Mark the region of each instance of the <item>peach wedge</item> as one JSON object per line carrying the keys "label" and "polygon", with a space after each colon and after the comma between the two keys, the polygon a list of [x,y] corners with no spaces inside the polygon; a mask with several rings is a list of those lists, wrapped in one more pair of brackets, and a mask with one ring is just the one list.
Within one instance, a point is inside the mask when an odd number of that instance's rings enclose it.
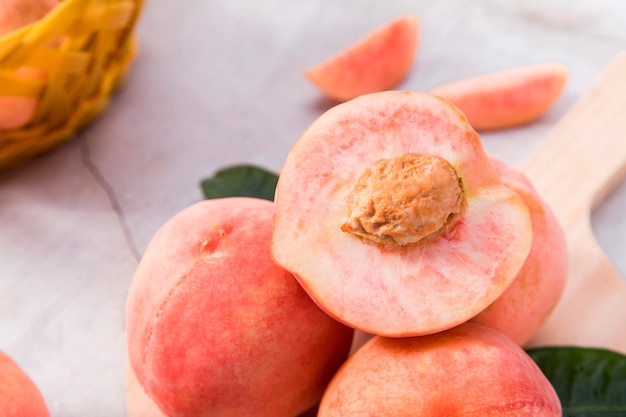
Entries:
{"label": "peach wedge", "polygon": [[38,388],[33,381],[18,365],[15,361],[4,352],[0,352],[0,416],[5,417],[50,417],[49,411],[42,395]]}
{"label": "peach wedge", "polygon": [[537,119],[551,107],[561,95],[568,77],[567,67],[559,63],[546,63],[508,69],[449,82],[432,89],[431,93],[446,99],[455,105],[464,113],[473,127],[478,130],[492,130],[513,127],[529,123]]}
{"label": "peach wedge", "polygon": [[472,318],[499,297],[515,278],[530,252],[532,234],[529,210],[520,196],[502,183],[483,148],[480,138],[460,112],[446,101],[427,93],[389,91],[365,95],[333,107],[313,122],[288,153],[276,190],[271,254],[278,264],[293,273],[312,298],[327,312],[338,320],[364,332],[394,337],[423,335],[447,329]]}
{"label": "peach wedge", "polygon": [[305,74],[328,98],[340,102],[348,100],[364,94],[391,89],[401,82],[407,75],[412,67],[418,43],[418,20],[414,15],[400,17],[387,23],[363,38],[320,63],[306,70]]}
{"label": "peach wedge", "polygon": [[527,353],[502,333],[488,327],[473,323],[466,323],[447,331],[432,335],[412,338],[394,338],[374,337],[346,361],[330,383],[320,405],[318,417],[389,416],[406,417],[413,416],[436,417],[441,416],[494,417],[561,417],[561,406],[558,396],[547,378]]}
{"label": "peach wedge", "polygon": [[275,264],[270,257],[270,243],[273,203],[266,200],[242,197],[198,201],[165,223],[152,239],[137,269],[128,294],[126,317],[129,360],[137,379],[149,397],[170,417],[231,417],[294,417],[318,403],[329,380],[348,355],[354,331],[329,317],[314,304],[291,274]]}

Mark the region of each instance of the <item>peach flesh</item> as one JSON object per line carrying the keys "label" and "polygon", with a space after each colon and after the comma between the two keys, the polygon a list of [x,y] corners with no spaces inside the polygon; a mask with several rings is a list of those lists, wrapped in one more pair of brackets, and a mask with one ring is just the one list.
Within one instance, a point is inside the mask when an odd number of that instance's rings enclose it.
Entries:
{"label": "peach flesh", "polygon": [[449,101],[459,108],[466,116],[473,127],[478,130],[489,130],[506,128],[526,124],[540,117],[560,97],[568,77],[568,70],[564,65],[557,63],[548,63],[509,69],[453,81],[443,84],[433,89],[431,93],[439,96]]}
{"label": "peach flesh", "polygon": [[5,417],[49,417],[49,412],[46,404],[39,390],[33,381],[7,354],[0,352],[0,416]]}
{"label": "peach flesh", "polygon": [[132,281],[127,302],[127,325],[129,360],[140,384],[157,405],[170,417],[198,416],[250,416],[293,417],[313,406],[320,398],[327,383],[349,352],[353,330],[332,319],[316,306],[291,275],[272,261],[269,252],[273,204],[266,200],[233,197],[199,202],[183,210],[163,225],[151,241]]}
{"label": "peach flesh", "polygon": [[472,320],[494,328],[508,336],[521,346],[530,341],[556,306],[564,290],[568,274],[568,261],[567,246],[563,229],[550,209],[545,203],[522,172],[492,157],[493,165],[501,175],[503,183],[515,191],[522,197],[529,208],[533,232],[533,242],[529,255],[515,280],[499,298],[485,310]]}
{"label": "peach flesh", "polygon": [[377,336],[371,339],[346,361],[330,383],[321,401],[318,417],[371,417],[392,416],[397,417],[478,416],[561,417],[561,407],[559,399],[550,383],[533,361],[520,347],[500,332],[482,325],[469,322],[437,334],[411,338],[388,338]]}
{"label": "peach flesh", "polygon": [[315,66],[305,71],[305,75],[329,98],[339,102],[346,101],[364,94],[391,89],[405,78],[412,67],[417,47],[418,37],[418,22],[416,16],[403,16],[387,23],[360,40]]}
{"label": "peach flesh", "polygon": [[[276,190],[272,255],[277,263],[293,273],[312,298],[329,314],[350,326],[365,332],[397,337],[422,335],[450,328],[472,318],[499,297],[517,275],[530,249],[532,236],[528,209],[521,198],[502,183],[484,151],[478,135],[455,107],[435,96],[416,92],[382,92],[362,96],[332,108],[314,122],[291,149],[284,164]],[[448,161],[460,179],[466,203],[460,218],[449,230],[432,241],[402,246],[386,246],[370,244],[343,230],[354,185],[365,171],[380,161],[410,154],[437,156]]]}
{"label": "peach flesh", "polygon": [[368,242],[385,246],[406,245],[424,242],[445,234],[459,219],[465,203],[461,182],[452,166],[445,159],[431,155],[403,154],[397,157],[381,160],[360,177],[348,198],[348,218],[341,228],[343,231],[351,233]]}

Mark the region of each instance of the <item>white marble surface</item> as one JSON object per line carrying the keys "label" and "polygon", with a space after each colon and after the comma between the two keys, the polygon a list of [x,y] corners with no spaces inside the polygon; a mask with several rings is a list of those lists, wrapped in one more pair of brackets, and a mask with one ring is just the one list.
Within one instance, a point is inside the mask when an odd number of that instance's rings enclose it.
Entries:
{"label": "white marble surface", "polygon": [[[528,158],[571,104],[584,93],[618,53],[626,51],[626,3],[621,0],[525,0],[380,1],[284,0],[185,0],[178,2],[148,0],[138,28],[140,52],[125,85],[106,113],[78,137],[52,153],[18,169],[0,174],[0,349],[11,355],[40,387],[54,417],[112,417],[125,415],[124,369],[125,361],[124,312],[126,291],[142,251],[159,226],[180,209],[202,198],[199,181],[223,166],[249,162],[278,171],[292,143],[317,116],[331,105],[302,75],[302,70],[342,48],[381,24],[403,13],[417,13],[421,23],[420,46],[412,73],[398,88],[427,90],[444,81],[504,68],[555,60],[569,65],[571,76],[562,99],[540,120],[531,126],[482,135],[488,151],[515,165]],[[626,272],[626,185],[624,181],[594,213],[592,221],[599,243],[622,272]]]}

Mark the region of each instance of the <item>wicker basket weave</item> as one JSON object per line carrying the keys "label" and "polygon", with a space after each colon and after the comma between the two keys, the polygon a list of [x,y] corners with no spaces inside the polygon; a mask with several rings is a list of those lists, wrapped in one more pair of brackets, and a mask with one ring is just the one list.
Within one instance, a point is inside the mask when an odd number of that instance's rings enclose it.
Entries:
{"label": "wicker basket weave", "polygon": [[[20,127],[0,130],[0,171],[15,167],[53,148],[69,139],[103,110],[109,102],[111,95],[122,81],[136,53],[135,24],[143,6],[143,0],[63,0],[41,20],[0,37],[0,97],[27,97],[36,99],[37,104],[32,117],[28,123]],[[32,67],[46,75],[40,79],[25,79],[19,76],[18,68]]]}

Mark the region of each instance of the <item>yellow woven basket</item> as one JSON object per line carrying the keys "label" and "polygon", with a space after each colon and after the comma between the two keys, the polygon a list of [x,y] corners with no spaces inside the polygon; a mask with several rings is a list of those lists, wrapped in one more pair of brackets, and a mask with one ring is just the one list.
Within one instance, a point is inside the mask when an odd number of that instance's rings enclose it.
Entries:
{"label": "yellow woven basket", "polygon": [[[28,122],[21,126],[0,129],[0,170],[6,170],[20,165],[68,140],[98,115],[108,104],[112,94],[122,81],[136,53],[135,24],[143,6],[143,0],[63,0],[40,20],[0,37],[0,99],[21,100],[35,99],[35,108]],[[8,117],[12,105],[0,109]],[[38,76],[24,76],[24,68]]]}

